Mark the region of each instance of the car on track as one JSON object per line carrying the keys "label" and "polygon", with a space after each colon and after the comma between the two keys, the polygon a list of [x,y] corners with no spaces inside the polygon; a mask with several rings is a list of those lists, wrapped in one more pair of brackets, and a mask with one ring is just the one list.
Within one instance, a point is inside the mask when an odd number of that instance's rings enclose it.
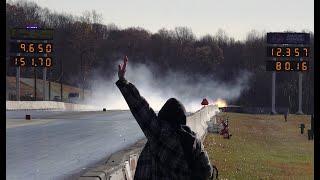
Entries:
{"label": "car on track", "polygon": [[69,92],[68,98],[68,102],[71,103],[79,103],[80,99],[80,94],[75,92],[71,92],[70,94]]}

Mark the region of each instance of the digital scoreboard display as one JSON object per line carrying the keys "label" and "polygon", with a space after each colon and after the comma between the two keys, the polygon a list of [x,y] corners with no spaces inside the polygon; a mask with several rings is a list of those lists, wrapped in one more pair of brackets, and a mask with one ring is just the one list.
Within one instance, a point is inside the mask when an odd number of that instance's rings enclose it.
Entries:
{"label": "digital scoreboard display", "polygon": [[35,28],[37,29],[25,28],[16,28],[11,30],[10,35],[11,39],[22,40],[53,40],[53,29],[41,29]]}
{"label": "digital scoreboard display", "polygon": [[309,57],[310,52],[310,48],[308,47],[267,47],[267,56],[270,57]]}
{"label": "digital scoreboard display", "polygon": [[52,49],[53,51],[52,47],[53,47],[52,43],[37,43],[25,42],[21,41],[23,42],[11,42],[11,52],[14,53],[48,53],[48,54],[53,52]]}
{"label": "digital scoreboard display", "polygon": [[309,61],[295,61],[291,60],[285,61],[273,61],[271,60],[266,62],[266,70],[269,71],[289,72],[300,71],[302,72],[307,71],[309,70]]}
{"label": "digital scoreboard display", "polygon": [[52,58],[50,57],[43,57],[25,56],[11,56],[10,58],[11,66],[32,67],[48,67],[46,68],[52,67],[53,63],[52,62]]}
{"label": "digital scoreboard display", "polygon": [[54,51],[54,47],[51,41],[53,38],[53,29],[29,29],[17,28],[11,30],[10,55],[11,53],[10,60],[10,65],[18,67],[44,67],[48,68],[52,67],[54,63],[53,60],[52,55]]}
{"label": "digital scoreboard display", "polygon": [[309,63],[308,59],[310,56],[311,51],[308,45],[310,42],[310,34],[306,33],[267,33],[267,43],[266,56],[272,60],[266,61],[266,71],[287,72],[305,72],[309,71]]}
{"label": "digital scoreboard display", "polygon": [[295,33],[277,32],[269,32],[271,33],[267,33],[267,43],[270,44],[309,44],[310,42],[310,34],[308,33]]}

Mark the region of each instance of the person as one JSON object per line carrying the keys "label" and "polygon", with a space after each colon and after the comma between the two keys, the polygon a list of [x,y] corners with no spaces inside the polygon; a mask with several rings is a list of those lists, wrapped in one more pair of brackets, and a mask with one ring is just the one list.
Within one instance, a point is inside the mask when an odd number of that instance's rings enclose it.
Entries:
{"label": "person", "polygon": [[136,168],[134,178],[136,180],[176,179],[178,180],[199,179],[212,179],[217,177],[217,169],[211,165],[207,154],[203,147],[201,140],[197,138],[195,133],[186,125],[186,112],[184,107],[181,102],[174,98],[168,99],[157,115],[147,102],[144,97],[142,97],[136,87],[131,83],[126,80],[125,76],[128,59],[125,55],[124,62],[119,65],[118,75],[119,79],[116,84],[127,103],[132,113],[147,139],[147,141],[139,157]]}
{"label": "person", "polygon": [[223,135],[223,137],[229,139],[230,137],[228,123],[228,118],[226,118],[226,119],[221,122],[221,123],[223,127],[224,128],[220,131],[220,135]]}
{"label": "person", "polygon": [[287,118],[289,113],[289,108],[286,108],[288,109],[284,112],[284,116],[285,122],[287,122]]}
{"label": "person", "polygon": [[305,133],[304,132],[305,124],[301,123],[299,127],[301,131],[301,134]]}

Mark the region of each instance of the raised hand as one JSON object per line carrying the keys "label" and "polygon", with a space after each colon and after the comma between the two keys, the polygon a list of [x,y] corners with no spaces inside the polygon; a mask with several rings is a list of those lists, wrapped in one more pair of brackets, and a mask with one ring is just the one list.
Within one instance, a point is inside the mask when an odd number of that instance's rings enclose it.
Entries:
{"label": "raised hand", "polygon": [[128,57],[126,55],[123,60],[124,60],[124,62],[118,65],[118,75],[119,79],[125,79],[126,66],[128,61]]}

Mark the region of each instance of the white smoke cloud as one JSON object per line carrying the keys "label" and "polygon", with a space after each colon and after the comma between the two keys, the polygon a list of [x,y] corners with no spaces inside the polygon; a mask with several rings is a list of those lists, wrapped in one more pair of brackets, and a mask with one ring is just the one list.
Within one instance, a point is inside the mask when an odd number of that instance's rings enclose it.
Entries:
{"label": "white smoke cloud", "polygon": [[[161,109],[166,100],[172,97],[176,98],[182,102],[188,112],[193,112],[201,108],[201,102],[203,98],[207,98],[210,104],[211,103],[218,98],[229,100],[232,100],[238,98],[243,90],[247,87],[250,75],[248,72],[242,72],[240,76],[231,84],[227,84],[214,79],[211,79],[207,77],[194,77],[191,75],[184,74],[171,71],[166,74],[162,74],[161,78],[155,78],[155,74],[152,73],[151,67],[143,64],[133,64],[129,61],[126,74],[126,79],[135,85],[141,94],[149,103],[152,108],[157,111]],[[118,80],[117,73],[116,71],[111,79],[102,79],[97,75],[95,79],[92,83],[92,98],[86,102],[98,106],[105,107],[108,109],[129,109],[121,93],[114,83]],[[120,60],[114,65],[115,67],[122,62]]]}

